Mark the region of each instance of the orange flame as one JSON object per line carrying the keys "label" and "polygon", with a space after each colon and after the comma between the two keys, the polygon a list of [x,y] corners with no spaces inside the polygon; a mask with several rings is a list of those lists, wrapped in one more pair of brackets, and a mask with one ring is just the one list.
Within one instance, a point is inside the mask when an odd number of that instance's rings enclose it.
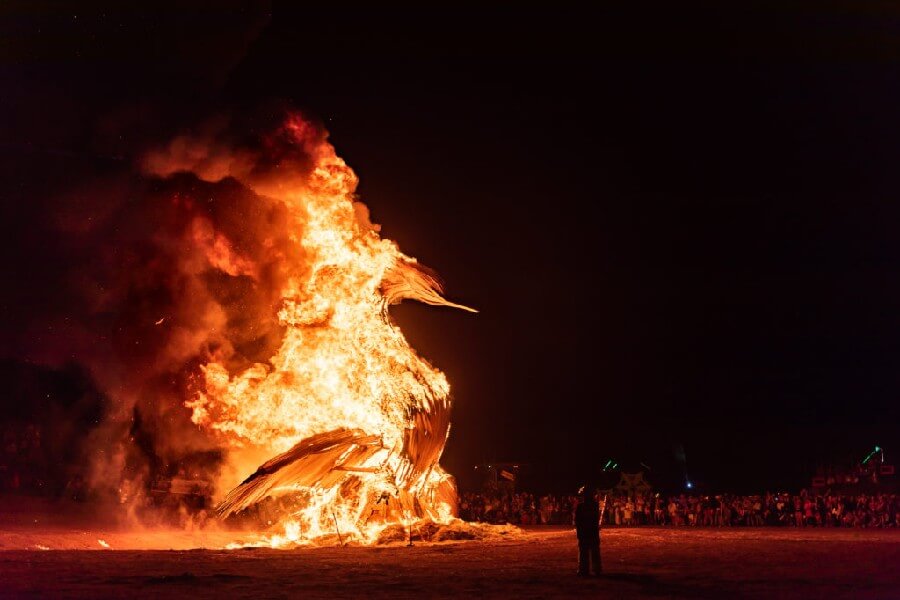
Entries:
{"label": "orange flame", "polygon": [[[416,354],[387,313],[387,305],[407,299],[471,310],[443,299],[439,282],[412,258],[402,254],[394,242],[380,237],[364,206],[354,201],[357,177],[315,127],[298,116],[290,116],[276,135],[303,150],[311,160],[308,172],[289,162],[279,176],[256,177],[248,156],[205,156],[202,143],[180,137],[168,150],[173,167],[159,156],[150,156],[147,162],[156,173],[167,174],[176,169],[192,169],[202,178],[234,177],[257,193],[281,201],[288,209],[293,242],[302,249],[303,264],[289,264],[277,317],[285,332],[278,351],[265,363],[258,363],[233,374],[224,363],[213,359],[203,366],[204,390],[186,403],[196,424],[212,430],[234,448],[250,448],[278,454],[227,496],[219,511],[223,516],[240,511],[267,497],[290,496],[297,507],[282,533],[269,541],[276,546],[333,534],[368,542],[374,540],[384,527],[422,517],[446,522],[455,513],[455,486],[438,462],[449,431],[450,386],[444,374]],[[255,265],[202,220],[193,224],[193,238],[214,266],[227,273],[255,277]]]}

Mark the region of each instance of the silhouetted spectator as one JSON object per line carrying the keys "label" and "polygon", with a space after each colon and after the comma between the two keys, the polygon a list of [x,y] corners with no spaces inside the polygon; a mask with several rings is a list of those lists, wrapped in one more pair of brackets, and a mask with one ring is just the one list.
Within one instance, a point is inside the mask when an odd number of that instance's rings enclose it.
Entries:
{"label": "silhouetted spectator", "polygon": [[598,576],[602,573],[600,547],[600,512],[599,503],[590,487],[586,486],[580,490],[581,497],[575,511],[574,519],[579,547],[579,553],[578,576],[589,576],[589,566],[594,575]]}

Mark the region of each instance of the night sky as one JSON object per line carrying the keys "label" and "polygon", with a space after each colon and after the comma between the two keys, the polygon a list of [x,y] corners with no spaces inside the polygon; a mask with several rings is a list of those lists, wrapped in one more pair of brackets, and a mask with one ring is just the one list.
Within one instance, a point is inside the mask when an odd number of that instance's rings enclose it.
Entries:
{"label": "night sky", "polygon": [[[816,464],[863,457],[876,443],[885,447],[888,461],[900,450],[900,370],[900,176],[900,9],[854,2],[759,5],[745,9],[617,3],[591,13],[576,7],[467,9],[300,8],[285,4],[182,9],[155,3],[152,9],[93,6],[79,10],[28,2],[0,8],[0,165],[3,236],[2,346],[5,373],[31,361],[22,337],[46,316],[67,311],[59,248],[53,244],[53,197],[73,179],[130,164],[142,148],[223,107],[240,111],[277,98],[288,101],[324,123],[338,152],[361,177],[360,194],[386,237],[442,275],[449,298],[479,308],[479,315],[409,303],[391,309],[414,348],[448,374],[455,396],[453,428],[443,463],[466,487],[478,484],[472,466],[486,460],[527,462],[534,487],[573,488],[611,458],[626,466],[647,463],[655,483],[678,487],[686,474],[708,489],[744,491],[806,485]],[[5,418],[27,411],[22,395],[6,394]]]}

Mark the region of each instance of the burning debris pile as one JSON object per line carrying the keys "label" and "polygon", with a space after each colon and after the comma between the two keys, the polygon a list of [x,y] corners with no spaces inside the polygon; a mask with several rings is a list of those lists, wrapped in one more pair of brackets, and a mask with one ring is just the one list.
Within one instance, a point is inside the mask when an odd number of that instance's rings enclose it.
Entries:
{"label": "burning debris pile", "polygon": [[[227,494],[217,510],[221,517],[240,514],[265,499],[287,498],[292,507],[283,525],[309,539],[336,533],[372,542],[386,526],[422,519],[446,523],[455,513],[456,492],[453,480],[438,464],[449,431],[450,389],[445,376],[416,354],[388,315],[387,306],[405,299],[472,310],[445,300],[437,279],[413,259],[401,253],[394,242],[381,238],[364,205],[355,201],[356,175],[333,150],[322,130],[294,113],[267,131],[255,132],[251,142],[237,140],[222,123],[196,135],[185,135],[146,156],[142,166],[148,175],[169,181],[187,178],[210,196],[201,200],[217,204],[217,186],[227,186],[254,203],[241,208],[254,214],[253,222],[269,222],[265,227],[233,220],[220,225],[213,219],[196,216],[188,231],[204,281],[224,281],[217,287],[229,290],[231,309],[207,315],[207,328],[255,334],[263,347],[231,336],[206,344],[194,371],[199,374],[185,403],[193,422],[225,450],[224,476],[249,472],[253,460],[265,463]],[[171,202],[198,202],[197,195],[175,194]]]}

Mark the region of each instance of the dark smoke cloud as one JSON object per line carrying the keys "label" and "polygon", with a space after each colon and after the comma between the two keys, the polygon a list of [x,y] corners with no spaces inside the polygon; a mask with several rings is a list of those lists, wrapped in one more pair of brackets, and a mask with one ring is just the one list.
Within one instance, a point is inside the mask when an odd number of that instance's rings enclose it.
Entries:
{"label": "dark smoke cloud", "polygon": [[[308,160],[303,149],[290,148],[274,134],[285,112],[276,104],[206,120],[230,78],[270,22],[269,3],[239,1],[207,6],[160,5],[141,9],[110,3],[75,10],[36,6],[37,14],[15,6],[4,12],[7,59],[0,69],[2,119],[0,123],[0,221],[9,252],[0,257],[0,355],[9,392],[0,406],[2,424],[38,423],[44,429],[47,452],[61,466],[50,474],[57,491],[78,471],[91,481],[95,496],[142,498],[157,477],[170,477],[180,471],[214,479],[224,449],[190,423],[183,402],[195,392],[198,365],[212,357],[237,370],[252,361],[265,361],[282,335],[275,318],[276,293],[286,266],[303,262],[290,244],[283,207],[255,194],[233,178],[212,177],[199,163],[146,170],[144,156],[175,158],[179,142],[191,140],[191,150],[205,152],[208,165],[230,153],[242,161],[256,179],[285,165],[302,173]],[[55,382],[52,394],[34,381]]]}
{"label": "dark smoke cloud", "polygon": [[53,298],[46,310],[36,311],[18,335],[13,353],[36,363],[58,367],[79,364],[106,398],[100,423],[86,430],[80,444],[88,457],[85,475],[95,495],[116,499],[135,514],[147,520],[150,491],[171,477],[182,476],[215,482],[226,450],[213,436],[195,426],[184,403],[198,392],[200,365],[214,359],[236,372],[273,355],[284,333],[276,318],[287,273],[303,275],[303,251],[291,238],[302,233],[281,202],[256,193],[236,178],[263,190],[286,182],[301,185],[312,163],[312,154],[324,139],[323,130],[303,120],[291,121],[303,129],[300,143],[296,143],[297,130],[285,131],[285,110],[269,108],[246,117],[219,116],[146,151],[136,165],[120,163],[44,200],[54,272]]}

